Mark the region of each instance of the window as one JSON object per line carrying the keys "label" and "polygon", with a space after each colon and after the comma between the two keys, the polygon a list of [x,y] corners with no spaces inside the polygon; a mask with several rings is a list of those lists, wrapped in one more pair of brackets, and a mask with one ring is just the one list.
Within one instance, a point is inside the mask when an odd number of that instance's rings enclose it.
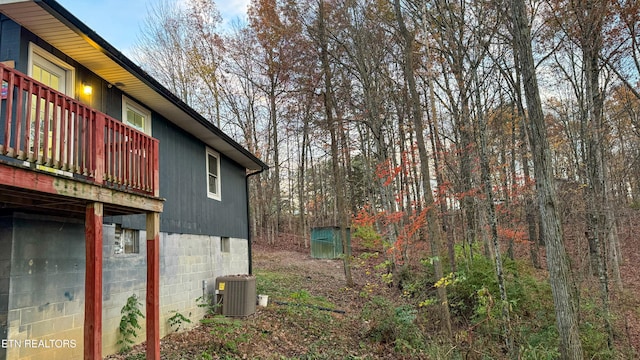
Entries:
{"label": "window", "polygon": [[114,254],[137,254],[140,252],[139,247],[139,230],[123,228],[120,224],[115,224]]}
{"label": "window", "polygon": [[42,83],[56,90],[73,97],[75,69],[70,65],[43,49],[33,43],[29,43],[28,64],[28,68],[29,76]]}
{"label": "window", "polygon": [[221,252],[224,253],[229,253],[230,251],[230,238],[228,237],[221,237],[221,244],[220,242],[221,248]]}
{"label": "window", "polygon": [[151,115],[150,111],[126,97],[124,97],[122,102],[123,106],[122,122],[148,135],[151,135]]}
{"label": "window", "polygon": [[206,153],[207,180],[207,193],[208,197],[217,200],[221,200],[220,168],[220,157],[218,153],[212,150],[207,148]]}

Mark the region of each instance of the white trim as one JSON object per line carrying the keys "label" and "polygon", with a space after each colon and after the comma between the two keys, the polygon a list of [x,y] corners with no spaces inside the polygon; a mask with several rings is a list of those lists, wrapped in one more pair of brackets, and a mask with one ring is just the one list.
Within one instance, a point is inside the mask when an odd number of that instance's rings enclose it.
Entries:
{"label": "white trim", "polygon": [[[151,116],[151,111],[146,108],[123,94],[122,99],[122,122],[126,124],[127,114],[127,109],[130,108],[145,117],[144,127],[143,132],[148,135],[152,137]],[[130,124],[127,125],[131,126]]]}
{"label": "white trim", "polygon": [[[221,201],[221,191],[222,187],[221,183],[220,164],[220,154],[212,149],[206,146],[205,158],[206,170],[206,185],[207,197],[216,200]],[[209,155],[213,156],[217,159],[216,163],[217,169],[216,168],[217,178],[217,193],[210,192],[209,185],[209,173],[210,175],[209,166]]]}
{"label": "white trim", "polygon": [[65,71],[65,88],[64,92],[66,96],[75,97],[75,68],[39,46],[29,41],[27,72],[28,76],[32,76],[34,60],[34,54],[42,58]]}

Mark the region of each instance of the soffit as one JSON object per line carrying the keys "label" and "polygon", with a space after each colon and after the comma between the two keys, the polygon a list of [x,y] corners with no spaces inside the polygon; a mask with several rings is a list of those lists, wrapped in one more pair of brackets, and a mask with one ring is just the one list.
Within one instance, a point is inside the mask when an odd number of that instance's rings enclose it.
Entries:
{"label": "soffit", "polygon": [[[260,170],[268,167],[213,125],[209,123],[185,104],[176,105],[180,100],[159,84],[93,31],[81,31],[77,25],[87,26],[75,18],[70,19],[55,11],[51,7],[61,7],[54,1],[0,0],[0,11],[111,84],[118,87],[128,95],[136,99],[206,144],[250,170]],[[137,69],[127,68],[131,66]]]}

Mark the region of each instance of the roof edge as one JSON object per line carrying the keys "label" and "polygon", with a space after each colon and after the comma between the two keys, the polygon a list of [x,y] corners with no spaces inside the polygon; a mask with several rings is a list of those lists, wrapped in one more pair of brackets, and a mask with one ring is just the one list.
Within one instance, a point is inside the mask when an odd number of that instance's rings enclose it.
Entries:
{"label": "roof edge", "polygon": [[266,171],[270,167],[245,148],[187,104],[122,53],[55,0],[32,0],[37,4],[47,11],[53,16],[91,43],[120,66],[135,76],[153,90],[174,104],[178,108],[184,112],[225,142],[232,146],[233,148],[254,163],[259,168]]}

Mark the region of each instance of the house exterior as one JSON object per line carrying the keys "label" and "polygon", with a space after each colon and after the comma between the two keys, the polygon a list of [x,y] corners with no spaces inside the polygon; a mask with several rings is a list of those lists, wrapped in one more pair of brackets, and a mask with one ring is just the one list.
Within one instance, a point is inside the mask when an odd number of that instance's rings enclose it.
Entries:
{"label": "house exterior", "polygon": [[147,341],[147,359],[159,359],[159,339],[172,331],[167,320],[177,312],[196,321],[204,313],[195,300],[213,292],[216,276],[251,273],[247,183],[252,175],[268,169],[266,165],[166,89],[54,0],[0,0],[0,207],[0,359],[96,359],[119,350],[117,343],[121,309],[133,293],[141,299],[145,322],[137,341]]}

